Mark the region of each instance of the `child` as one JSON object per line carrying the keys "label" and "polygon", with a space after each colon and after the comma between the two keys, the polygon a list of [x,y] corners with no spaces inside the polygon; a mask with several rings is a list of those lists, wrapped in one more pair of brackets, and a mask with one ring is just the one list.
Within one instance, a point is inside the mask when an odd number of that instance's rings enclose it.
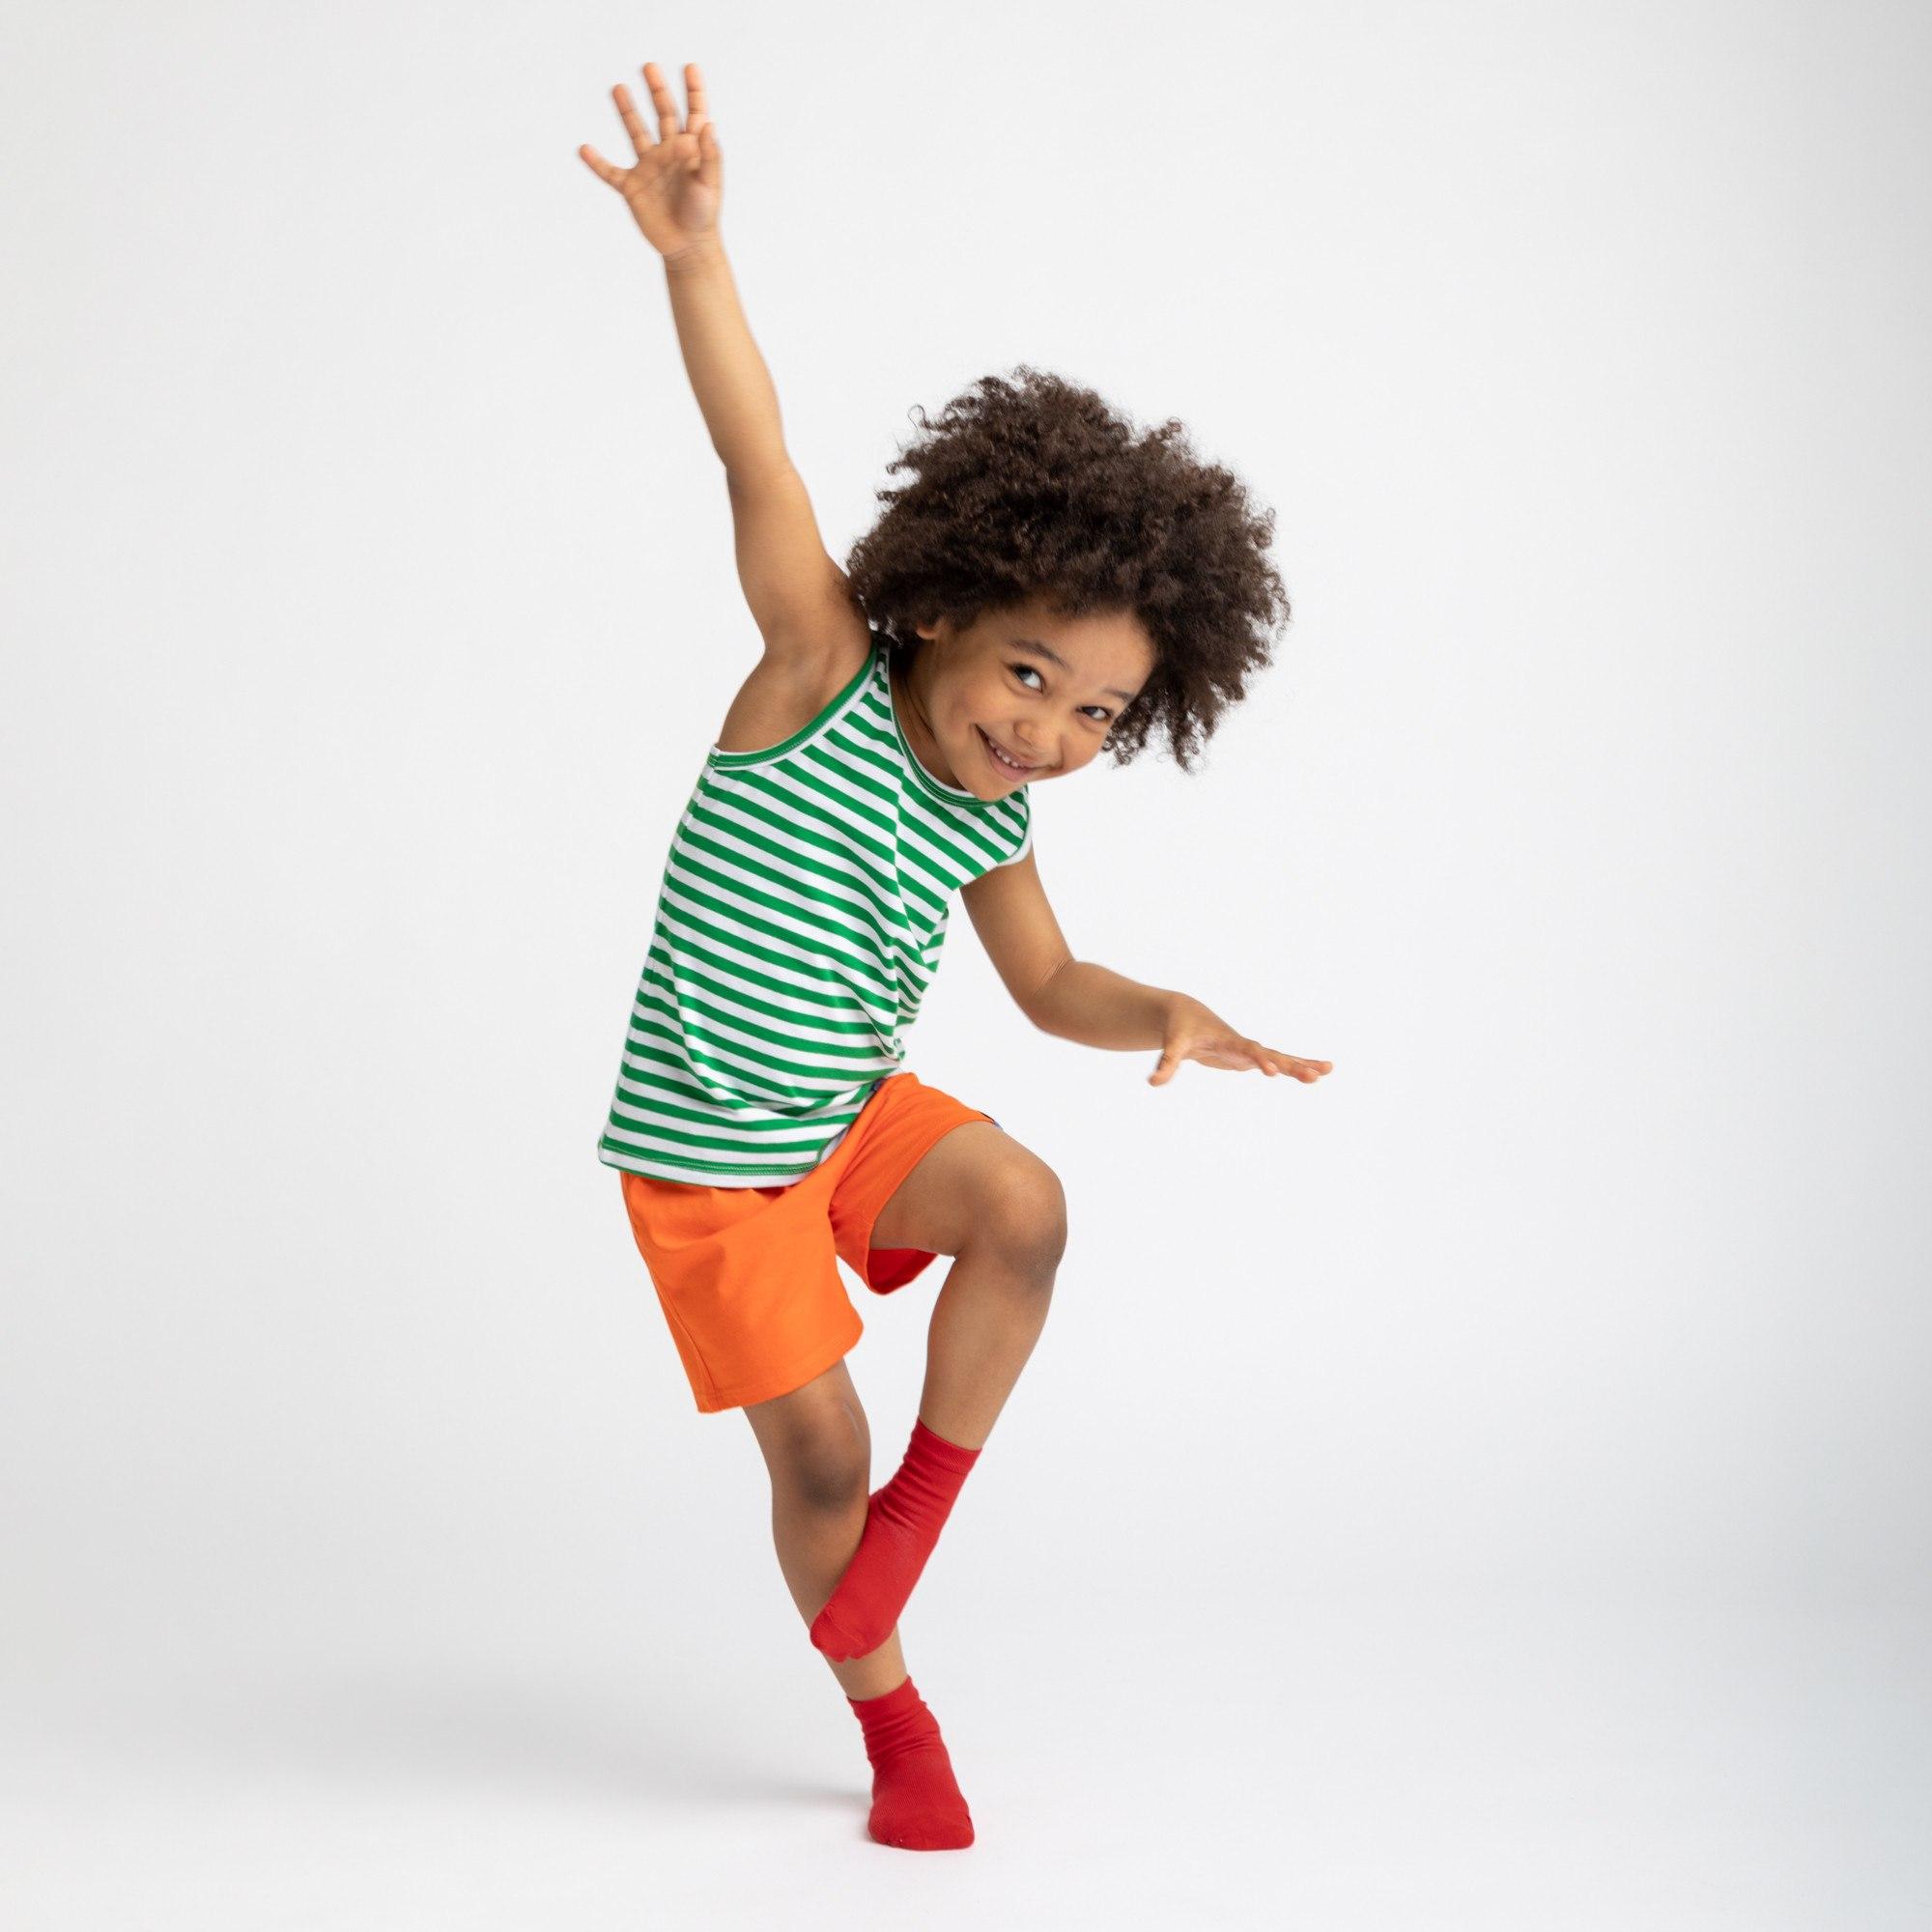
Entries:
{"label": "child", "polygon": [[[1195,463],[1170,424],[1136,441],[1097,396],[1029,369],[953,401],[926,441],[893,466],[915,475],[840,570],[824,552],[808,496],[783,445],[777,399],[739,305],[718,230],[723,162],[696,65],[686,66],[687,122],[655,64],[644,66],[659,130],[652,139],[622,84],[612,94],[638,159],[625,169],[579,149],[662,255],[683,358],[726,476],[739,572],[764,650],[730,708],[673,838],[599,1158],[618,1171],[628,1216],[701,1413],[743,1407],[770,1469],[778,1560],[800,1612],[859,1719],[873,1774],[870,1836],[908,1849],[968,1846],[974,1830],[937,1724],[906,1673],[896,1621],[1042,1327],[1066,1231],[1065,1197],[1055,1172],[982,1113],[902,1069],[903,1040],[938,961],[955,889],[1007,988],[1036,1027],[1098,1048],[1161,1050],[1150,1084],[1166,1084],[1183,1061],[1318,1081],[1332,1065],[1262,1047],[1196,1001],[1071,958],[1031,856],[1030,783],[1072,775],[1105,748],[1123,765],[1160,723],[1180,763],[1268,657],[1266,631],[1289,608],[1265,551],[1274,519],[1253,514],[1230,472]],[[901,1288],[941,1253],[955,1258],[934,1302],[923,1395],[902,1466],[871,1495],[868,1425],[843,1360],[865,1325],[838,1275],[838,1257],[877,1294]]]}

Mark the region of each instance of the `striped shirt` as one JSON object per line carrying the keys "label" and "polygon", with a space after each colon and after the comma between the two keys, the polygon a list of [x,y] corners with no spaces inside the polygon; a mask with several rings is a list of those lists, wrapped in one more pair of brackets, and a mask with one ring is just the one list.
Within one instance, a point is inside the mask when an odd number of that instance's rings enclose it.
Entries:
{"label": "striped shirt", "polygon": [[815,719],[780,744],[753,752],[710,751],[668,850],[649,949],[630,1014],[614,1094],[597,1151],[604,1164],[665,1179],[724,1186],[785,1185],[805,1176],[835,1150],[877,1085],[901,1066],[905,1038],[940,957],[955,889],[1032,848],[1028,787],[987,801],[933,778],[914,754],[894,703],[885,636],[875,630],[867,661]]}

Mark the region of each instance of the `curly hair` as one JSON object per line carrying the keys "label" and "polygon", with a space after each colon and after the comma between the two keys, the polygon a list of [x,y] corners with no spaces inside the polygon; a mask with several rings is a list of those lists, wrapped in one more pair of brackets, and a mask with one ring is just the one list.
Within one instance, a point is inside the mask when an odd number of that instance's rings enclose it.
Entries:
{"label": "curly hair", "polygon": [[892,647],[913,656],[920,644],[915,626],[945,616],[960,627],[1038,595],[1066,614],[1131,613],[1154,646],[1154,666],[1144,688],[1114,723],[1103,745],[1119,767],[1131,762],[1158,724],[1181,768],[1245,691],[1247,677],[1271,662],[1271,635],[1290,615],[1289,599],[1267,554],[1275,513],[1255,508],[1233,472],[1196,458],[1180,422],[1171,418],[1142,436],[1094,391],[1020,363],[1012,381],[986,375],[948,404],[936,424],[915,405],[922,433],[887,469],[911,471],[912,481],[875,493],[889,507],[851,550],[845,566],[853,597]]}

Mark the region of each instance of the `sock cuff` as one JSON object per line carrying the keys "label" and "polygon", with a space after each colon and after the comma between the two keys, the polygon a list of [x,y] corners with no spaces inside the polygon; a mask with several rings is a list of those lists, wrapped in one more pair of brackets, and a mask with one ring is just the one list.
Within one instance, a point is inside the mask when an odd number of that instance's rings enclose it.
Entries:
{"label": "sock cuff", "polygon": [[966,1448],[939,1435],[916,1416],[908,1451],[916,1449],[923,1455],[961,1471],[970,1469],[982,1451],[979,1448]]}
{"label": "sock cuff", "polygon": [[921,1701],[910,1675],[891,1690],[866,1699],[854,1699],[848,1695],[847,1700],[862,1721],[895,1716],[903,1709],[910,1709]]}
{"label": "sock cuff", "polygon": [[935,1745],[944,1747],[937,1721],[908,1677],[896,1689],[867,1700],[848,1699],[861,1724],[867,1755],[876,1771],[914,1752],[923,1752]]}

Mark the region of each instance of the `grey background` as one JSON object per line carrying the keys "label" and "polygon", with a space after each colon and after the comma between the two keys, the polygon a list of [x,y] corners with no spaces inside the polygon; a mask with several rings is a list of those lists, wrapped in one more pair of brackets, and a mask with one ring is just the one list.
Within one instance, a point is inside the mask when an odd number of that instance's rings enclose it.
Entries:
{"label": "grey background", "polygon": [[[1927,19],[1907,6],[788,9],[357,5],[13,8],[1,86],[5,330],[6,1277],[0,1906],[22,1927],[1112,1926],[1907,1928],[1928,1919],[1927,1029]],[[703,63],[725,156],[724,236],[830,547],[843,554],[920,404],[1024,359],[1092,384],[1146,424],[1175,413],[1273,508],[1295,621],[1192,778],[1157,756],[1034,788],[1040,872],[1077,954],[1193,994],[1276,1048],[1336,1062],[1320,1089],[1076,1047],[1029,1029],[959,920],[907,1064],[1000,1119],[1064,1177],[1073,1231],[1050,1322],[905,1617],[908,1664],[944,1727],[980,1835],[970,1854],[922,1861],[868,1842],[862,1739],[782,1588],[751,1430],[695,1410],[596,1144],[673,820],[757,643],[736,584],[724,486],[681,368],[658,263],[575,148],[626,153],[608,89],[646,61]],[[912,1423],[934,1275],[869,1321],[853,1358],[884,1480]]]}

